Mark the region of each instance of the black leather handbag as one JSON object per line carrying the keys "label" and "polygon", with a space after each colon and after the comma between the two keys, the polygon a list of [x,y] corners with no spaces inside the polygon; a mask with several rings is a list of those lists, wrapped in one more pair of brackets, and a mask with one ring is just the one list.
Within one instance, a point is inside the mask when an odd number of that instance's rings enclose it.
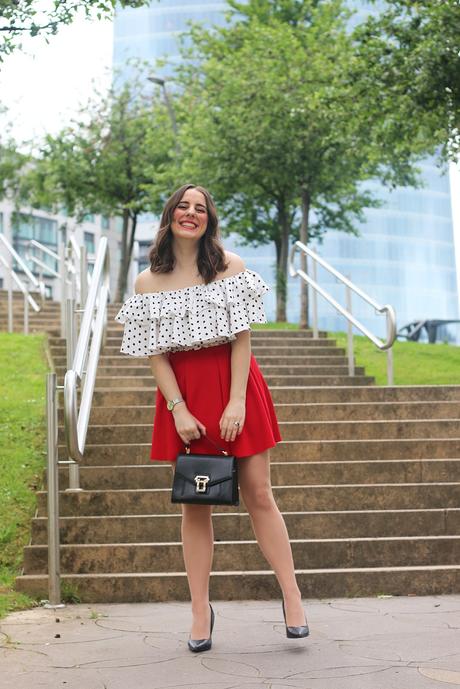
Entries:
{"label": "black leather handbag", "polygon": [[185,445],[185,452],[177,455],[175,471],[172,488],[171,503],[186,503],[210,505],[239,505],[237,458],[229,455],[224,449],[218,447],[209,437],[205,436],[222,454],[213,455],[203,454],[194,454],[190,452],[190,445]]}

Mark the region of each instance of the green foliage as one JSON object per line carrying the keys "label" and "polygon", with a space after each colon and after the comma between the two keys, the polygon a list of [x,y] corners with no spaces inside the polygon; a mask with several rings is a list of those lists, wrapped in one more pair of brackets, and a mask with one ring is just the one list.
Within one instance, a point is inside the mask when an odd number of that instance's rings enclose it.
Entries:
{"label": "green foliage", "polygon": [[31,599],[13,591],[14,579],[20,571],[24,548],[30,537],[30,522],[36,507],[36,489],[42,489],[46,455],[45,444],[45,377],[47,370],[43,335],[28,335],[0,333],[0,378],[2,382],[2,390],[0,398],[0,445],[2,449],[0,459],[0,614],[31,604]]}
{"label": "green foliage", "polygon": [[21,47],[18,37],[26,35],[33,37],[40,35],[46,36],[55,35],[61,26],[72,23],[78,13],[83,12],[87,19],[100,19],[113,16],[116,5],[123,7],[139,7],[149,4],[149,0],[62,0],[44,3],[39,0],[0,0],[0,63],[4,60],[6,56]]}
{"label": "green foliage", "polygon": [[456,0],[387,0],[384,12],[376,16],[370,16],[365,23],[356,29],[355,36],[361,57],[367,62],[369,70],[369,82],[378,85],[381,93],[380,105],[388,113],[398,104],[399,117],[395,126],[400,127],[400,141],[429,141],[440,147],[444,159],[459,160],[460,149],[460,3]]}
{"label": "green foliage", "polygon": [[[209,30],[194,26],[191,35],[191,61],[181,64],[179,77],[183,92],[180,104],[182,166],[180,171],[183,179],[192,179],[209,187],[225,212],[228,229],[238,232],[246,243],[256,245],[274,241],[277,253],[277,275],[287,274],[288,243],[299,238],[301,208],[307,235],[304,241],[319,239],[331,228],[355,234],[364,208],[380,204],[365,185],[366,180],[377,178],[390,187],[402,184],[417,184],[416,160],[427,148],[426,141],[399,142],[400,117],[397,102],[390,113],[379,110],[379,85],[370,82],[366,61],[356,48],[355,40],[348,29],[349,12],[340,0],[251,0],[246,4],[231,2],[235,21],[228,27]],[[281,302],[276,317],[285,321],[285,310]],[[283,293],[283,280],[278,280],[278,291]]]}
{"label": "green foliage", "polygon": [[[0,129],[0,199],[4,198],[9,192],[14,192],[19,183],[19,175],[27,159],[25,155],[19,152],[17,145],[10,133],[10,123],[8,123]],[[2,118],[6,116],[6,109],[0,106],[0,115]]]}
{"label": "green foliage", "polygon": [[57,208],[64,206],[69,214],[81,219],[87,213],[122,216],[123,222],[120,271],[116,300],[122,301],[126,286],[126,279],[133,246],[135,230],[139,214],[160,209],[162,196],[169,193],[167,172],[176,155],[175,140],[167,107],[159,97],[155,98],[148,91],[148,67],[134,61],[129,80],[119,84],[116,80],[107,94],[95,96],[80,112],[77,118],[55,136],[47,136],[37,160],[33,162],[28,173],[23,175],[20,193],[21,200],[37,207],[49,206]]}
{"label": "green foliage", "polygon": [[65,580],[61,578],[61,599],[63,603],[70,604],[77,604],[81,603],[81,599],[80,592],[78,587]]}

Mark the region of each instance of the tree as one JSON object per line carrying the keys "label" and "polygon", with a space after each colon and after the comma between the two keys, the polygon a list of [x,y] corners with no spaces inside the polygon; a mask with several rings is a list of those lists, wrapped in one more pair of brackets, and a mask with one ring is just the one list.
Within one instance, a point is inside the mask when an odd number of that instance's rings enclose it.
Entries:
{"label": "tree", "polygon": [[369,65],[369,80],[379,84],[383,102],[396,97],[401,109],[401,122],[404,126],[400,131],[400,138],[410,139],[429,138],[439,146],[444,159],[458,160],[460,153],[460,2],[456,0],[387,0],[384,11],[375,16],[371,16],[354,32],[361,54]]}
{"label": "tree", "polygon": [[[379,98],[367,81],[365,60],[357,53],[353,38],[347,28],[349,14],[340,1],[288,0],[279,3],[268,0],[250,0],[247,5],[232,4],[244,17],[227,28],[211,31],[195,28],[192,35],[193,61],[179,72],[184,91],[181,134],[182,150],[187,152],[183,168],[209,185],[235,222],[234,229],[252,243],[265,243],[268,237],[275,243],[277,267],[277,320],[286,320],[286,276],[290,240],[300,238],[307,244],[312,237],[319,238],[330,228],[356,233],[354,222],[362,218],[362,209],[378,203],[362,185],[366,180],[377,177],[389,185],[417,183],[413,164],[422,147],[414,143],[410,148],[397,145],[397,129],[386,131],[386,122],[376,107],[370,107]],[[309,317],[305,287],[302,292],[301,325],[306,326]],[[398,122],[397,103],[391,115]]]}
{"label": "tree", "polygon": [[[20,173],[27,160],[27,156],[20,151],[16,142],[10,132],[12,124],[8,123],[0,130],[0,200],[9,195],[13,195],[19,183]],[[7,113],[5,108],[0,107],[0,115],[5,117]]]}
{"label": "tree", "polygon": [[121,255],[115,301],[123,301],[138,218],[141,213],[160,210],[162,196],[170,190],[164,188],[162,173],[173,159],[175,153],[174,140],[167,110],[161,102],[153,102],[146,89],[146,75],[141,71],[127,83],[113,86],[106,96],[96,98],[81,111],[79,117],[56,136],[47,136],[37,161],[23,178],[21,193],[33,205],[64,206],[69,214],[79,217],[89,212],[122,217]]}
{"label": "tree", "polygon": [[0,0],[0,63],[9,54],[20,46],[17,41],[18,37],[26,35],[33,37],[40,35],[48,36],[56,34],[60,26],[72,23],[78,12],[84,12],[87,18],[95,18],[100,19],[105,16],[112,16],[117,4],[122,7],[138,7],[149,4],[149,0],[100,0],[49,0],[45,3],[39,0]]}

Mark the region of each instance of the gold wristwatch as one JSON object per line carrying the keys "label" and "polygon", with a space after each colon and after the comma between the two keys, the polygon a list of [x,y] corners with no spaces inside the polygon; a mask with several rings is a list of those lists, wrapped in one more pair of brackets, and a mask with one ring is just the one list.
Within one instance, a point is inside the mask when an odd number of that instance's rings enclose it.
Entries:
{"label": "gold wristwatch", "polygon": [[184,401],[182,398],[175,398],[175,399],[167,401],[167,409],[172,412],[176,405],[177,404]]}

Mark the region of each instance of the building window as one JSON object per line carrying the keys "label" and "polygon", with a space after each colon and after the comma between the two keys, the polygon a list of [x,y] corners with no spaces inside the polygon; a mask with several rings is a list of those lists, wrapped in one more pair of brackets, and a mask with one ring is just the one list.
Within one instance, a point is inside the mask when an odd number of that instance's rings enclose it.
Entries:
{"label": "building window", "polygon": [[110,217],[108,216],[102,215],[101,218],[101,229],[104,230],[109,230],[110,228]]}
{"label": "building window", "polygon": [[88,254],[94,254],[95,252],[95,243],[94,234],[91,232],[84,232],[84,244],[87,250]]}

